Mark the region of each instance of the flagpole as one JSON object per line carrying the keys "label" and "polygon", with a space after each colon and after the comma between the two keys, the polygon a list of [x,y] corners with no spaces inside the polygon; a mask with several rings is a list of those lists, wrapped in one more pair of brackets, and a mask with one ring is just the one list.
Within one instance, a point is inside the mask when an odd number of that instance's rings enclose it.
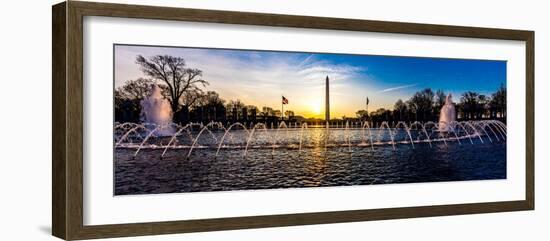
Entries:
{"label": "flagpole", "polygon": [[284,105],[283,98],[284,98],[282,95],[281,102],[281,121],[284,121]]}

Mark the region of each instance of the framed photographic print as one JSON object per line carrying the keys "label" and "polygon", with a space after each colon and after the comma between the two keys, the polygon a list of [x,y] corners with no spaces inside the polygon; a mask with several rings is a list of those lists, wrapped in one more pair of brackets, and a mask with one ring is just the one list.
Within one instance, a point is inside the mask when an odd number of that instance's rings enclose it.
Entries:
{"label": "framed photographic print", "polygon": [[534,32],[529,31],[237,12],[69,1],[53,6],[53,226],[53,235],[68,240],[360,221],[527,210],[534,210]]}

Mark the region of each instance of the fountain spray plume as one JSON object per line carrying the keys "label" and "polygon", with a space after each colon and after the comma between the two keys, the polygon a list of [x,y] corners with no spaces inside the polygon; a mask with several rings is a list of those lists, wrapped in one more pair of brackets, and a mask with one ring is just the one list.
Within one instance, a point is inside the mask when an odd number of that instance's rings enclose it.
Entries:
{"label": "fountain spray plume", "polygon": [[171,126],[172,122],[172,115],[173,115],[171,107],[167,99],[163,96],[161,92],[161,88],[157,85],[153,84],[150,91],[149,95],[144,99],[140,102],[141,106],[141,121],[144,123],[148,123],[153,124],[161,128],[155,128],[156,130],[154,134],[164,136],[171,135],[175,132]]}
{"label": "fountain spray plume", "polygon": [[445,103],[441,109],[440,113],[439,124],[439,131],[442,132],[450,132],[452,128],[453,129],[455,129],[451,125],[452,122],[456,121],[456,112],[454,103],[452,101],[452,95],[448,94],[445,100]]}

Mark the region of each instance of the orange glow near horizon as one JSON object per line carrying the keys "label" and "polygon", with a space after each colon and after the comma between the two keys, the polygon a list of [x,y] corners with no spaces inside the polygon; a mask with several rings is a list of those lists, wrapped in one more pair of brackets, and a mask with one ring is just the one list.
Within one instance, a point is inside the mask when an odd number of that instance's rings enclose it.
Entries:
{"label": "orange glow near horizon", "polygon": [[311,100],[309,104],[309,110],[312,114],[312,116],[307,116],[310,117],[316,117],[322,114],[323,105],[322,104],[322,100],[318,99],[313,99],[315,100]]}

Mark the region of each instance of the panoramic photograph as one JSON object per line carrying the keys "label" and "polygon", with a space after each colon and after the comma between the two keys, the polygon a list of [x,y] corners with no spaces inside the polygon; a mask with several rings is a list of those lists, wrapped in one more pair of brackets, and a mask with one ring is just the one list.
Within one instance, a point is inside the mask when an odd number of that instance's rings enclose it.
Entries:
{"label": "panoramic photograph", "polygon": [[507,68],[506,61],[350,54],[344,53],[319,53],[114,44],[114,107],[113,111],[114,195],[177,193],[390,184],[506,179],[507,102],[506,97]]}

